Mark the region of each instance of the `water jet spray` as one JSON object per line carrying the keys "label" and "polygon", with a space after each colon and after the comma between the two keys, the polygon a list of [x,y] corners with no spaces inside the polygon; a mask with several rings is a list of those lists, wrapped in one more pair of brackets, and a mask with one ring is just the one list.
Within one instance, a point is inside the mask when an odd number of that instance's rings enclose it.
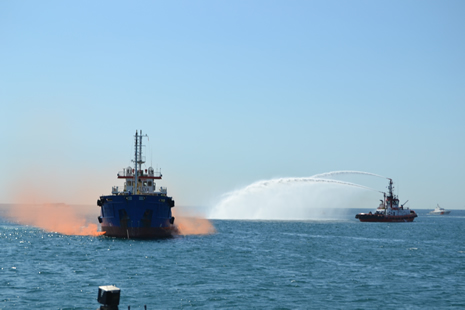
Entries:
{"label": "water jet spray", "polygon": [[209,218],[224,219],[282,219],[286,220],[293,219],[326,219],[333,216],[331,210],[350,207],[350,201],[355,201],[350,196],[360,193],[345,190],[349,187],[362,189],[370,191],[381,192],[372,188],[354,183],[324,178],[335,175],[348,174],[359,174],[385,178],[382,176],[366,172],[354,171],[336,171],[315,175],[311,177],[289,178],[281,178],[257,181],[241,189],[224,194],[221,199],[210,212]]}

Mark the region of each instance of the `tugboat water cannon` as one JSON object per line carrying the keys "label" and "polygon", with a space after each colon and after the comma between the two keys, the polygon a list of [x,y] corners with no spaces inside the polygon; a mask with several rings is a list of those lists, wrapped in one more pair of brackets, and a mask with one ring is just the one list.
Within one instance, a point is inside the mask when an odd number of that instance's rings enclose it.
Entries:
{"label": "tugboat water cannon", "polygon": [[408,200],[403,204],[399,208],[399,200],[397,196],[393,194],[393,183],[392,179],[388,178],[389,182],[388,189],[388,194],[384,193],[384,200],[381,200],[381,202],[377,209],[373,214],[372,212],[366,213],[359,213],[354,217],[362,222],[412,222],[417,215],[414,211],[404,207]]}

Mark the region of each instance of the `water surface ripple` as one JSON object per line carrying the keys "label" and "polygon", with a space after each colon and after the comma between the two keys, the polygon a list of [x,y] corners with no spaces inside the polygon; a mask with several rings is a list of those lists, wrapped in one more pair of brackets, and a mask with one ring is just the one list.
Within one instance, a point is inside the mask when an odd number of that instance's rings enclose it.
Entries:
{"label": "water surface ripple", "polygon": [[144,309],[181,309],[187,308],[232,309],[319,309],[323,308],[344,309],[457,309],[465,307],[465,211],[454,211],[455,215],[444,217],[428,216],[422,211],[414,223],[360,223],[352,217],[334,221],[213,221],[218,233],[213,235],[178,237],[170,240],[152,241],[122,240],[104,237],[68,236],[43,231],[34,227],[20,226],[0,219],[0,309],[97,309],[99,305],[96,301],[98,286],[111,284],[121,288],[120,309]]}

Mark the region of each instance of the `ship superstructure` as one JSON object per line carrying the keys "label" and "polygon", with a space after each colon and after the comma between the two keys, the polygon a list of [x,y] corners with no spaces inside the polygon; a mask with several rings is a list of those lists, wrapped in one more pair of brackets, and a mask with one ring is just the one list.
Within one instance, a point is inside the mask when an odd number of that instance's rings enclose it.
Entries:
{"label": "ship superstructure", "polygon": [[161,171],[156,171],[151,167],[143,170],[142,165],[146,162],[142,154],[142,138],[147,136],[136,131],[135,137],[134,166],[125,168],[117,174],[117,178],[125,180],[123,189],[113,185],[111,195],[102,195],[97,201],[97,205],[101,207],[101,214],[98,219],[101,224],[102,231],[108,236],[126,238],[151,238],[170,237],[176,230],[174,224],[174,218],[171,211],[175,204],[173,199],[167,195],[167,191],[166,187],[160,187],[157,191],[155,180],[162,179]]}
{"label": "ship superstructure", "polygon": [[387,178],[389,179],[388,194],[384,193],[384,200],[381,200],[381,202],[377,209],[373,214],[372,212],[366,213],[359,213],[354,217],[358,219],[362,222],[412,222],[417,215],[414,211],[408,208],[404,208],[404,206],[408,201],[403,204],[399,206],[399,200],[397,196],[393,194],[394,187],[392,179]]}

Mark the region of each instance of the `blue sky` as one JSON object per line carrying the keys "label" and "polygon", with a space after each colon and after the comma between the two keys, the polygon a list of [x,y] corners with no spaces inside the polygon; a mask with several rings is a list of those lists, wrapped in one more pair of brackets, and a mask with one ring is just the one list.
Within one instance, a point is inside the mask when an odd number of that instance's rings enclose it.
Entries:
{"label": "blue sky", "polygon": [[[123,185],[115,178],[117,172],[131,163],[134,131],[139,128],[150,137],[146,154],[164,173],[164,183],[180,206],[210,206],[223,194],[256,181],[279,177],[305,177],[334,170],[359,170],[391,177],[402,186],[401,200],[409,199],[412,208],[434,208],[437,203],[448,209],[465,209],[462,197],[465,172],[465,1],[140,1],[134,2],[112,1],[1,1],[0,6],[0,80],[1,130],[3,174],[0,180],[0,202],[10,202],[38,191],[50,199],[69,203],[94,204],[99,195],[110,193],[111,185]],[[370,186],[370,178],[363,185]]]}

